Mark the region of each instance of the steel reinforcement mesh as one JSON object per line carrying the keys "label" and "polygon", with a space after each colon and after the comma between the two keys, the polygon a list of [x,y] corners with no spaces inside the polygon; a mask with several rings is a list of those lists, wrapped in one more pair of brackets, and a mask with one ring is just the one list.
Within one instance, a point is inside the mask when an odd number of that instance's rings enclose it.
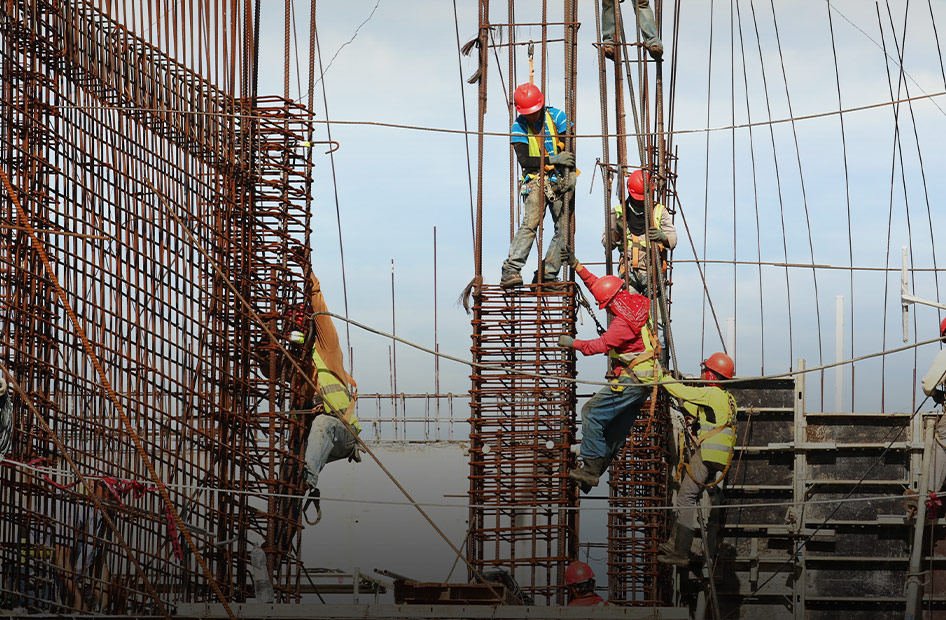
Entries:
{"label": "steel reinforcement mesh", "polygon": [[[577,506],[575,487],[567,477],[567,468],[575,461],[568,448],[575,442],[575,383],[548,377],[574,376],[574,354],[555,346],[560,335],[573,333],[576,315],[573,283],[562,289],[528,286],[506,291],[496,286],[483,286],[474,309],[472,354],[474,361],[491,367],[475,367],[472,376],[470,454],[470,533],[466,550],[472,566],[481,573],[503,568],[512,574],[523,591],[538,604],[565,604],[564,570],[568,561],[577,557],[577,511],[563,509]],[[540,376],[515,374],[515,370]]]}
{"label": "steel reinforcement mesh", "polygon": [[[0,469],[0,607],[64,612],[153,613],[176,602],[252,597],[247,558],[254,544],[265,549],[278,600],[298,597],[299,563],[292,546],[299,529],[298,501],[275,501],[270,493],[298,493],[300,480],[283,474],[300,471],[301,422],[285,414],[291,408],[290,375],[281,352],[251,316],[251,308],[278,335],[287,328],[287,312],[305,304],[309,271],[311,125],[307,111],[278,98],[235,99],[88,3],[38,0],[0,2],[0,285],[0,359],[13,401],[12,444]],[[165,485],[171,506],[158,489]]]}
{"label": "steel reinforcement mesh", "polygon": [[654,509],[668,505],[671,470],[666,447],[670,423],[662,412],[666,411],[665,397],[661,394],[657,397],[656,408],[651,412],[652,398],[643,405],[641,415],[633,426],[627,443],[610,468],[608,527],[608,569],[609,601],[615,604],[642,606],[658,606],[669,603],[671,593],[670,571],[657,562],[658,544],[667,539],[673,515],[669,510]]}

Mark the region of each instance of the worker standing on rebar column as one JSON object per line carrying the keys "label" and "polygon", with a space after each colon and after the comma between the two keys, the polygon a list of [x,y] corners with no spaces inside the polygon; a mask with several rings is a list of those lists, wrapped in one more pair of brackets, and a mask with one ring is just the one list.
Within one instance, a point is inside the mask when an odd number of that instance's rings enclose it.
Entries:
{"label": "worker standing on rebar column", "polygon": [[[657,32],[655,16],[648,0],[635,0],[636,4],[637,18],[641,33],[641,42],[655,60],[662,58],[663,52],[663,44]],[[614,37],[616,28],[615,19],[615,9],[614,0],[602,0],[601,8],[602,12],[601,17],[602,43],[604,55],[609,59],[614,60]]]}
{"label": "worker standing on rebar column", "polygon": [[[659,545],[662,554],[657,559],[662,563],[685,567],[689,565],[690,557],[689,552],[698,524],[698,500],[705,488],[717,486],[724,479],[729,467],[735,442],[735,422],[737,407],[734,397],[717,382],[724,379],[731,379],[734,374],[734,361],[727,355],[718,351],[703,361],[701,378],[708,383],[703,386],[686,386],[666,375],[662,376],[663,387],[673,396],[682,401],[684,412],[699,424],[694,449],[687,463],[677,498],[677,514],[670,540]],[[705,544],[711,555],[715,552],[715,541],[705,540]]]}
{"label": "worker standing on rebar column", "polygon": [[582,435],[580,455],[584,466],[569,472],[569,477],[577,481],[582,491],[588,493],[598,482],[600,477],[623,446],[634,422],[649,391],[645,384],[655,379],[655,349],[657,345],[653,330],[649,325],[649,298],[624,290],[624,281],[616,276],[608,275],[598,278],[580,264],[571,252],[566,250],[564,254],[599,303],[599,309],[607,309],[615,316],[608,328],[600,337],[593,340],[579,340],[567,335],[560,336],[559,347],[576,349],[585,355],[606,354],[616,363],[611,373],[611,385],[601,389],[582,407]]}
{"label": "worker standing on rebar column", "polygon": [[565,582],[568,587],[571,599],[567,606],[609,606],[608,602],[595,592],[595,576],[589,564],[579,561],[573,561],[567,567],[565,573]]}
{"label": "worker standing on rebar column", "polygon": [[624,250],[622,238],[626,239],[626,253],[619,262],[619,270],[622,275],[629,268],[628,280],[631,286],[638,292],[646,296],[652,296],[656,293],[648,289],[648,244],[656,244],[657,254],[661,257],[658,273],[661,278],[666,276],[666,255],[668,251],[674,249],[677,243],[677,234],[669,212],[662,204],[654,203],[651,223],[647,222],[645,206],[645,186],[649,186],[653,192],[650,175],[642,170],[636,170],[627,179],[627,196],[623,205],[619,204],[612,208],[608,225],[602,237],[602,242],[609,251],[616,247]]}
{"label": "worker standing on rebar column", "polygon": [[[526,83],[517,87],[514,94],[514,103],[519,114],[511,129],[511,142],[523,172],[520,182],[520,193],[525,199],[522,222],[511,243],[508,257],[503,264],[500,284],[505,289],[522,284],[521,270],[529,255],[547,205],[552,216],[555,231],[546,252],[544,261],[540,261],[545,283],[556,284],[561,265],[561,254],[567,222],[565,198],[568,192],[574,188],[575,176],[575,157],[573,153],[561,151],[564,144],[561,140],[569,125],[566,114],[561,110],[545,105],[544,95],[534,84]],[[539,175],[539,168],[544,158],[545,165],[544,175]]]}
{"label": "worker standing on rebar column", "polygon": [[[935,430],[936,448],[933,453],[932,468],[929,478],[929,492],[939,493],[946,478],[946,412],[936,422]],[[946,349],[942,349],[934,360],[930,368],[922,380],[922,389],[936,404],[942,406],[946,398],[944,394],[944,382],[946,382]],[[944,342],[946,342],[946,318],[940,323],[940,334]]]}

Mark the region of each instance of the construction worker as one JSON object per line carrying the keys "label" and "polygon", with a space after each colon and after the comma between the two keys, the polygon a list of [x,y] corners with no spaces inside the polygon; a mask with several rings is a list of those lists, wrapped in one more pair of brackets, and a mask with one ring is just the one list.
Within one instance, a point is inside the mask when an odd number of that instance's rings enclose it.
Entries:
{"label": "construction worker", "polygon": [[[642,170],[636,170],[627,179],[627,196],[623,205],[617,205],[612,208],[608,225],[602,237],[602,242],[609,251],[617,247],[623,250],[622,237],[626,237],[626,254],[619,263],[621,274],[630,265],[629,283],[641,294],[649,295],[647,269],[649,252],[648,247],[649,243],[656,243],[658,254],[662,257],[660,273],[662,278],[666,267],[665,253],[677,245],[677,234],[669,213],[663,204],[654,203],[650,225],[646,223],[645,208],[645,184],[653,191],[650,175]],[[626,224],[626,234],[622,235]]]}
{"label": "construction worker", "polygon": [[[928,492],[939,493],[946,478],[946,414],[942,414],[936,424],[935,429],[937,446],[933,453],[932,468],[930,474]],[[936,404],[942,406],[946,398],[944,394],[944,382],[946,382],[946,349],[942,349],[933,362],[930,368],[922,380],[922,389]],[[940,323],[940,336],[946,343],[946,318]]]}
{"label": "construction worker", "polygon": [[[689,550],[698,524],[697,503],[702,492],[709,486],[715,487],[725,476],[729,466],[735,441],[735,421],[737,406],[733,396],[716,382],[725,379],[731,379],[734,374],[734,361],[727,355],[718,351],[702,362],[701,379],[709,383],[702,386],[686,386],[667,375],[662,376],[663,386],[669,394],[681,401],[685,413],[699,424],[694,449],[686,465],[677,498],[677,514],[670,540],[658,546],[663,553],[657,559],[662,563],[685,567],[689,565]],[[711,550],[712,546],[709,541],[705,542]]]}
{"label": "construction worker", "polygon": [[[649,0],[636,0],[637,20],[641,34],[641,41],[653,59],[658,60],[663,56],[663,47],[661,39],[658,35],[654,13],[649,4]],[[605,56],[614,60],[615,9],[614,0],[602,0],[601,8],[602,12],[601,17],[602,41]]]}
{"label": "construction worker", "polygon": [[565,573],[565,582],[568,587],[571,599],[567,606],[604,606],[609,604],[595,592],[595,586],[594,573],[589,565],[580,561],[573,561],[567,567]]}
{"label": "construction worker", "polygon": [[[501,287],[510,288],[522,284],[521,270],[529,255],[547,204],[552,217],[555,233],[549,242],[544,261],[543,282],[555,284],[561,265],[561,255],[566,222],[566,194],[574,188],[574,174],[575,157],[573,153],[563,152],[561,138],[568,128],[568,121],[565,113],[557,108],[546,106],[542,92],[534,84],[526,83],[517,87],[514,94],[514,103],[519,114],[511,129],[511,141],[523,174],[520,181],[520,193],[525,199],[522,222],[510,245],[509,254],[502,267]],[[545,173],[539,176],[539,166],[544,157]]]}
{"label": "construction worker", "polygon": [[598,278],[580,264],[571,252],[566,250],[564,254],[599,303],[599,309],[607,309],[615,316],[607,330],[598,338],[591,340],[578,340],[566,335],[560,337],[558,345],[564,348],[573,348],[586,355],[607,353],[616,364],[612,372],[611,385],[601,389],[582,408],[582,437],[580,455],[584,465],[580,468],[569,472],[569,477],[577,481],[582,491],[588,493],[623,446],[648,392],[644,384],[655,379],[653,330],[649,325],[649,300],[642,295],[629,293],[624,289],[624,281],[616,276],[608,275]]}
{"label": "construction worker", "polygon": [[296,332],[291,335],[296,343],[312,349],[303,359],[303,376],[297,373],[293,380],[293,391],[306,410],[313,411],[304,452],[305,477],[309,487],[303,507],[304,514],[312,504],[316,508],[317,518],[309,524],[317,523],[321,516],[318,483],[320,472],[327,463],[346,458],[350,461],[361,462],[359,446],[356,436],[362,430],[355,413],[356,381],[345,371],[337,333],[330,317],[326,314],[327,308],[318,279],[310,274],[311,287],[310,306],[313,318],[307,334]]}

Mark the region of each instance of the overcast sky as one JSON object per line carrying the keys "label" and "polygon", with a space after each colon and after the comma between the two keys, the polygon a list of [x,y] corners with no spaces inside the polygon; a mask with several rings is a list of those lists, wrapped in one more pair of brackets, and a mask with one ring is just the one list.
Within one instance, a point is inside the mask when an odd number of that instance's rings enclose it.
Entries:
{"label": "overcast sky", "polygon": [[[692,131],[826,113],[882,103],[946,90],[928,1],[911,2],[904,46],[904,2],[891,8],[897,39],[894,43],[886,5],[854,0],[831,1],[839,79],[836,75],[826,0],[775,2],[775,22],[771,2],[687,2],[676,46],[670,38],[672,15],[665,16],[663,31],[668,55],[678,52],[674,110],[681,210],[675,217],[680,238],[673,275],[673,334],[682,371],[696,373],[700,359],[722,346],[693,259],[782,262],[846,266],[899,268],[902,245],[912,246],[913,266],[929,270],[934,264],[932,231],[943,225],[945,96],[843,114],[848,185],[839,114],[755,128],[750,129]],[[442,352],[469,358],[470,319],[454,302],[474,273],[467,153],[462,134],[352,125],[333,125],[332,137],[342,145],[335,155],[334,180],[329,156],[316,156],[313,261],[331,308],[344,312],[343,272],[351,318],[391,331],[391,260],[396,270],[395,307],[398,336],[433,346],[433,227],[438,229],[438,335]],[[475,54],[458,62],[453,2],[348,0],[318,3],[318,26],[328,110],[324,108],[320,82],[313,105],[319,119],[380,122],[457,130],[464,128],[463,95],[470,129],[477,128],[476,86],[464,82],[476,69]],[[809,366],[834,361],[836,295],[844,295],[844,358],[902,345],[898,272],[856,271],[853,278],[854,348],[851,344],[852,278],[848,270],[817,270],[768,266],[711,264],[705,270],[712,303],[724,334],[728,317],[736,317],[736,367],[739,375],[784,372],[804,357]],[[497,283],[509,240],[509,139],[490,136],[485,140],[483,262],[486,282]],[[601,138],[589,137],[578,141],[576,253],[585,262],[602,261],[602,181],[593,164],[601,155]],[[577,133],[601,134],[596,58],[594,2],[582,0],[580,9]],[[361,392],[389,392],[389,340],[351,328],[354,368]],[[886,358],[886,410],[913,410],[914,400],[913,352]],[[507,132],[509,75],[503,47],[491,60],[486,131]],[[397,345],[398,391],[433,392],[433,362],[431,356]],[[857,365],[855,407],[863,412],[881,410],[880,360]],[[282,13],[267,15],[261,44],[263,68],[282,66]],[[565,107],[561,43],[551,43],[549,55],[547,102]],[[467,392],[469,368],[444,360],[441,367],[441,391]],[[476,1],[458,0],[459,38],[463,44],[477,35]],[[918,308],[919,335],[911,324],[910,341],[934,338],[940,317],[934,308]],[[302,75],[306,74],[308,3],[299,3],[297,52]],[[915,276],[916,295],[936,300],[935,277],[926,271]],[[516,2],[517,22],[538,21],[541,2]],[[282,72],[261,72],[260,93],[282,92]],[[605,362],[600,358],[580,364],[581,377],[600,380]],[[517,47],[517,84],[529,79],[526,51]],[[929,344],[916,354],[921,376],[939,347]],[[820,408],[819,378],[809,380],[809,410]],[[541,39],[540,27],[519,27],[516,40]],[[833,372],[825,375],[825,410],[833,408]],[[946,33],[946,7],[934,2],[935,24]],[[850,370],[846,371],[844,408],[851,408]],[[474,191],[476,184],[476,139],[470,138]],[[336,187],[345,260],[342,265],[335,197]],[[561,21],[561,9],[550,1],[548,21]],[[506,6],[496,6],[491,21],[506,22]],[[578,337],[594,337],[593,324],[586,318]],[[900,81],[898,45],[908,77]],[[637,163],[636,143],[630,142],[629,163]],[[532,276],[536,250],[522,275]],[[549,39],[561,38],[561,29],[549,28]]]}

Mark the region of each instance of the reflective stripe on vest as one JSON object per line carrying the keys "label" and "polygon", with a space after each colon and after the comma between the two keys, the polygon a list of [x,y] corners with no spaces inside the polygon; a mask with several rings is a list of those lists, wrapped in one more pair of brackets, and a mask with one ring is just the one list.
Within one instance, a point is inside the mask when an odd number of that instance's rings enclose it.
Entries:
{"label": "reflective stripe on vest", "polygon": [[360,435],[361,427],[355,415],[348,387],[327,367],[315,347],[312,347],[312,357],[316,370],[316,376],[318,388],[318,393],[331,411],[352,427]]}
{"label": "reflective stripe on vest", "polygon": [[[529,149],[529,155],[533,157],[541,157],[540,144],[538,136],[533,129],[530,122],[526,121],[526,126]],[[558,145],[557,132],[554,123],[548,110],[546,108],[545,113],[546,132],[548,137],[551,137],[553,146],[552,153],[546,153],[547,157],[558,153]]]}
{"label": "reflective stripe on vest", "polygon": [[[646,230],[642,235],[635,235],[629,232],[627,234],[628,249],[631,251],[631,264],[632,268],[636,269],[640,268],[640,262],[641,253],[646,251],[648,238]],[[663,213],[665,209],[663,205],[658,203],[654,206],[653,213],[653,227],[657,229],[661,229],[661,222]],[[623,210],[620,205],[615,207],[617,216],[621,217]],[[663,251],[663,244],[658,242],[658,253]]]}
{"label": "reflective stripe on vest", "polygon": [[[727,420],[723,421],[717,420],[715,424],[709,422],[706,416],[706,407],[700,405],[698,418],[700,425],[700,430],[698,434],[697,441],[704,462],[712,462],[725,466],[729,464],[735,442],[735,422],[737,407],[733,395],[725,391],[728,400],[729,410]],[[716,412],[716,417],[719,418],[719,412]]]}
{"label": "reflective stripe on vest", "polygon": [[626,367],[634,372],[638,379],[643,380],[653,380],[654,359],[655,355],[655,340],[652,334],[652,330],[649,322],[641,328],[641,337],[645,347],[644,351],[620,353],[611,348],[608,353],[609,357],[622,362]]}

